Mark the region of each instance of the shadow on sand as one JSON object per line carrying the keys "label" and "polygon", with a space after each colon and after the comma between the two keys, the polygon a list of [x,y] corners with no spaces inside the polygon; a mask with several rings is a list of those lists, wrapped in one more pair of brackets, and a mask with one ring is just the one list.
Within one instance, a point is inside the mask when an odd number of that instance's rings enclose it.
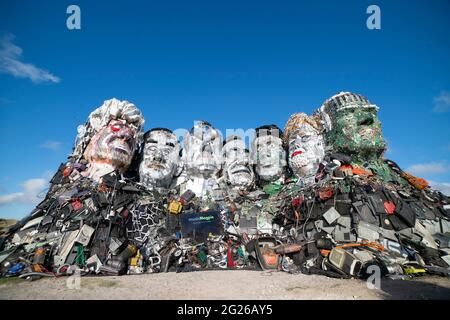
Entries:
{"label": "shadow on sand", "polygon": [[385,299],[392,300],[408,300],[412,299],[431,300],[450,300],[450,278],[440,278],[438,282],[448,281],[449,285],[447,287],[434,283],[430,281],[426,282],[422,280],[393,280],[385,278],[381,280],[381,294]]}

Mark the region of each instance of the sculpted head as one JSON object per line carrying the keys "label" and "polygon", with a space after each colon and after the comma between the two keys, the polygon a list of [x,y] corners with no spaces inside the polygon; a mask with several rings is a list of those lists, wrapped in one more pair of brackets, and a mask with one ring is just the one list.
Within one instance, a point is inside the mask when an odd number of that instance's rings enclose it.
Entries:
{"label": "sculpted head", "polygon": [[139,167],[139,176],[142,183],[148,187],[159,187],[168,188],[171,184],[180,167],[180,152],[181,148],[177,138],[171,130],[164,128],[154,128],[147,132],[144,136],[141,159]]}
{"label": "sculpted head", "polygon": [[282,135],[282,130],[275,125],[264,125],[256,129],[256,136],[252,144],[252,160],[255,165],[255,169],[256,173],[261,180],[268,182],[272,182],[282,177],[284,173],[286,165],[285,152],[283,146]]}
{"label": "sculpted head", "polygon": [[198,121],[185,137],[184,141],[183,160],[186,172],[189,175],[208,177],[211,177],[218,173],[221,168],[221,151],[222,139],[219,131],[206,121]]}
{"label": "sculpted head", "polygon": [[303,113],[296,113],[291,116],[285,126],[284,139],[284,144],[288,151],[288,160],[289,166],[296,177],[300,179],[305,179],[314,177],[325,154],[323,134],[323,127],[318,116],[309,116]]}
{"label": "sculpted head", "polygon": [[133,104],[127,101],[120,101],[116,99],[112,99],[104,102],[104,104],[91,113],[85,126],[79,126],[76,146],[72,156],[80,158],[84,156],[91,168],[100,169],[103,167],[124,172],[130,165],[138,145],[142,139],[144,119],[139,109]]}
{"label": "sculpted head", "polygon": [[382,136],[381,123],[377,115],[379,108],[375,105],[370,103],[366,98],[361,95],[348,92],[342,92],[327,100],[321,107],[319,111],[325,125],[326,133],[326,142],[330,145],[337,151],[353,155],[367,157],[380,157],[386,148],[386,143]]}
{"label": "sculpted head", "polygon": [[247,150],[244,142],[239,136],[230,136],[225,142],[222,149],[223,165],[223,175],[227,183],[233,188],[240,190],[249,190],[254,183],[255,179],[253,170],[251,165],[248,148]]}

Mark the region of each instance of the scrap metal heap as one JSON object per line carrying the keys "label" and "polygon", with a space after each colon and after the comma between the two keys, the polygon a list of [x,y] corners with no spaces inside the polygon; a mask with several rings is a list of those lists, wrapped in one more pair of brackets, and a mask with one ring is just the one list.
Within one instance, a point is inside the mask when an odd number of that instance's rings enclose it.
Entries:
{"label": "scrap metal heap", "polygon": [[183,272],[210,269],[247,269],[280,270],[292,273],[317,274],[341,278],[368,278],[376,267],[385,276],[392,278],[406,278],[427,273],[450,276],[450,198],[430,188],[426,181],[406,173],[393,162],[382,157],[386,148],[377,114],[379,108],[360,95],[343,91],[327,100],[312,116],[301,113],[291,115],[283,132],[275,124],[258,127],[250,152],[239,136],[228,137],[223,143],[219,132],[207,121],[198,122],[185,137],[183,150],[174,132],[165,128],[155,128],[143,135],[144,118],[138,108],[127,101],[108,100],[91,114],[86,124],[79,127],[75,148],[66,164],[62,164],[50,182],[50,188],[44,200],[25,218],[1,234],[0,243],[0,274],[4,277],[17,276],[32,280],[40,278],[76,274],[120,275],[176,271]]}

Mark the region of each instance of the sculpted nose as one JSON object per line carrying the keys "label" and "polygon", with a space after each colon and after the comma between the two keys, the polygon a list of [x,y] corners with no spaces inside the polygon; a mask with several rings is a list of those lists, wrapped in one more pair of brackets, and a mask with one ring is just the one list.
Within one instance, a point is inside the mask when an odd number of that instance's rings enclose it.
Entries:
{"label": "sculpted nose", "polygon": [[130,138],[131,134],[131,130],[127,127],[125,126],[116,131],[116,134],[119,138],[126,139]]}
{"label": "sculpted nose", "polygon": [[154,157],[153,157],[155,161],[161,161],[163,160],[163,156],[161,152],[157,151],[154,155]]}
{"label": "sculpted nose", "polygon": [[203,145],[202,151],[204,152],[208,152],[212,153],[212,150],[210,145],[208,144],[204,144],[206,145]]}

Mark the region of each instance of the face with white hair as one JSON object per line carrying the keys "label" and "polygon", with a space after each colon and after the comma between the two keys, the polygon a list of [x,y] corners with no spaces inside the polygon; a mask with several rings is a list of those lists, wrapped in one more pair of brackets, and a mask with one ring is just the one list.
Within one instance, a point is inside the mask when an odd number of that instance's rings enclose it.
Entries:
{"label": "face with white hair", "polygon": [[133,125],[128,123],[124,120],[120,119],[114,119],[109,122],[108,125],[102,128],[93,136],[88,145],[85,152],[85,157],[88,162],[92,164],[106,164],[111,166],[115,169],[120,169],[125,170],[131,163],[136,147],[136,142],[137,128]]}
{"label": "face with white hair", "polygon": [[250,162],[249,153],[245,146],[243,140],[237,137],[231,137],[222,148],[224,162],[224,166],[223,168],[225,180],[233,187],[242,190],[248,189],[254,184],[254,174]]}
{"label": "face with white hair", "polygon": [[144,144],[142,153],[142,157],[139,168],[140,181],[148,187],[163,187],[168,188],[170,185],[179,168],[180,162],[180,145],[175,135],[170,130],[162,128],[150,130],[144,137]]}
{"label": "face with white hair", "polygon": [[71,155],[71,158],[79,162],[83,157],[88,163],[87,175],[95,181],[99,181],[102,176],[116,170],[122,173],[126,171],[130,165],[135,154],[137,147],[141,142],[143,131],[144,118],[140,110],[133,104],[125,100],[122,101],[114,98],[106,101],[89,115],[87,123],[78,127],[78,133],[74,150]]}
{"label": "face with white hair", "polygon": [[196,175],[200,175],[206,177],[210,177],[217,173],[221,168],[221,136],[219,132],[207,122],[201,121],[196,123],[189,133],[186,136],[184,142],[183,158],[186,170],[189,174]]}

